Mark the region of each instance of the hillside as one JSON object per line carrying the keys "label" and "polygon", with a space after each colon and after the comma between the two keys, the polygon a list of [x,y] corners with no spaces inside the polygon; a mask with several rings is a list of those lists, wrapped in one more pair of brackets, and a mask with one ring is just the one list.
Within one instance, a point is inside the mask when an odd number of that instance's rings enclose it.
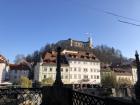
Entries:
{"label": "hillside", "polygon": [[[72,47],[64,45],[61,45],[62,49],[64,49],[76,51],[85,51],[89,52],[94,53],[101,62],[107,64],[117,63],[121,63],[127,61],[127,58],[122,55],[121,51],[112,47],[106,46],[107,45],[102,45],[96,46],[94,49],[84,48],[85,49],[77,47]],[[46,45],[39,50],[40,51],[35,51],[31,54],[29,54],[26,56],[26,60],[30,62],[32,61],[36,61],[35,62],[40,60],[40,55],[43,56],[44,56],[45,52],[48,51],[54,50],[59,46],[56,44],[46,44]]]}

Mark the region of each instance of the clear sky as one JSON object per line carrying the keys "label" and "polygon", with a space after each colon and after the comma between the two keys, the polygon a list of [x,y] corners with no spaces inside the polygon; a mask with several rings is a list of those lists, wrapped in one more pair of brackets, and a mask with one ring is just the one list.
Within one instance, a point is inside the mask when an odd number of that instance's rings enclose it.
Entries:
{"label": "clear sky", "polygon": [[94,45],[98,45],[105,44],[116,48],[121,50],[124,56],[130,57],[134,57],[135,52],[136,48],[140,54],[140,26],[136,26],[123,23],[119,22],[118,20],[126,21],[138,24],[140,24],[140,22],[118,17],[104,13],[102,10],[112,12],[119,15],[135,19],[140,21],[140,0],[0,0],[0,53],[12,62],[17,54],[22,54],[26,55],[33,52],[34,50],[38,50],[47,43],[57,42],[62,39],[66,39],[71,38],[73,39],[86,41],[88,37],[84,34],[88,32],[93,39]]}

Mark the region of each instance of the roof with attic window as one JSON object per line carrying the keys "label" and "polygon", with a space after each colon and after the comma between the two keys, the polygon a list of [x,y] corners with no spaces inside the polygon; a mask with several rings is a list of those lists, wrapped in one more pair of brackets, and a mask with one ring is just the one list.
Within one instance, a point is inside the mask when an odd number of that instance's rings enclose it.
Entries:
{"label": "roof with attic window", "polygon": [[80,52],[74,53],[65,53],[65,55],[68,59],[73,60],[86,61],[99,61],[99,60],[93,53],[78,51]]}
{"label": "roof with attic window", "polygon": [[11,70],[30,70],[30,68],[27,64],[23,63],[19,63],[21,64],[9,64],[10,71]]}
{"label": "roof with attic window", "polygon": [[[46,52],[44,58],[43,57],[43,62],[44,66],[46,64],[53,64],[51,65],[55,64],[56,66],[57,58],[57,52],[55,51],[49,51],[51,52]],[[64,54],[61,54],[61,64],[64,65],[68,65],[68,63]]]}
{"label": "roof with attic window", "polygon": [[[62,51],[61,56],[61,64],[64,65],[68,65],[68,60],[72,60],[85,61],[92,61],[90,62],[95,61],[99,61],[96,56],[92,53],[86,52],[81,52],[81,51],[76,53],[74,52],[75,53],[69,52],[67,52],[63,53]],[[55,51],[49,51],[51,52],[46,52],[43,58],[43,64],[55,64],[56,65],[57,58],[56,60],[57,56],[57,52]]]}

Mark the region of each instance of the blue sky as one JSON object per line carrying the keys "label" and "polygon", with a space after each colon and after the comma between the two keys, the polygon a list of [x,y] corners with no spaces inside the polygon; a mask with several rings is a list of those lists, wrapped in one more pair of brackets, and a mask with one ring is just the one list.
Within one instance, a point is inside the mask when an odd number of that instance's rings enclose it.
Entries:
{"label": "blue sky", "polygon": [[127,17],[135,19],[140,20],[140,13],[139,15],[140,7],[140,0],[0,0],[0,53],[12,62],[17,54],[22,54],[26,55],[31,53],[36,50],[38,50],[47,43],[54,43],[62,39],[66,39],[70,38],[80,40],[86,41],[87,37],[84,33],[92,33],[89,35],[93,38],[94,46],[104,44],[114,47],[121,50],[124,56],[129,57],[134,57],[135,51],[136,50],[140,51],[140,27],[138,26],[131,25],[118,22],[118,20],[126,21],[138,24],[140,24],[140,22],[118,17],[104,13],[102,10],[111,12]]}

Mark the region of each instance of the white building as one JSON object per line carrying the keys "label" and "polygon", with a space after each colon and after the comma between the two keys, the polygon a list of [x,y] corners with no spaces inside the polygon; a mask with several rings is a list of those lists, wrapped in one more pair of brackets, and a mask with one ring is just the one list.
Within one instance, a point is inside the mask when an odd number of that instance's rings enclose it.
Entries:
{"label": "white building", "polygon": [[[75,52],[64,50],[61,55],[62,55],[61,63],[61,75],[63,83],[66,84],[100,84],[101,80],[100,73],[100,63],[98,59],[96,58],[94,54],[85,52],[79,52],[73,51]],[[43,62],[37,64],[35,68],[34,76],[34,80],[41,82],[44,78],[52,77],[53,79],[54,80],[55,80],[56,72],[56,57],[57,53],[54,51],[50,52],[46,52],[44,59],[43,57]]]}
{"label": "white building", "polygon": [[22,76],[27,77],[29,76],[29,71],[30,69],[27,64],[23,63],[19,64],[9,64],[9,76],[10,82],[15,83],[19,81],[19,80]]}
{"label": "white building", "polygon": [[[38,62],[36,66],[35,65],[34,74],[34,81],[38,81],[40,82],[44,79],[49,78],[51,77],[54,81],[56,77],[56,59],[57,53],[54,51],[51,52],[46,52],[43,62]],[[69,67],[68,63],[65,58],[63,54],[62,58],[61,71],[61,73],[62,81],[67,84],[70,82],[69,79]]]}
{"label": "white building", "polygon": [[6,58],[1,55],[0,56],[0,84],[6,80],[8,79],[8,64]]}
{"label": "white building", "polygon": [[137,80],[137,70],[136,66],[132,66],[131,68],[132,70],[132,74],[133,84],[136,84]]}

